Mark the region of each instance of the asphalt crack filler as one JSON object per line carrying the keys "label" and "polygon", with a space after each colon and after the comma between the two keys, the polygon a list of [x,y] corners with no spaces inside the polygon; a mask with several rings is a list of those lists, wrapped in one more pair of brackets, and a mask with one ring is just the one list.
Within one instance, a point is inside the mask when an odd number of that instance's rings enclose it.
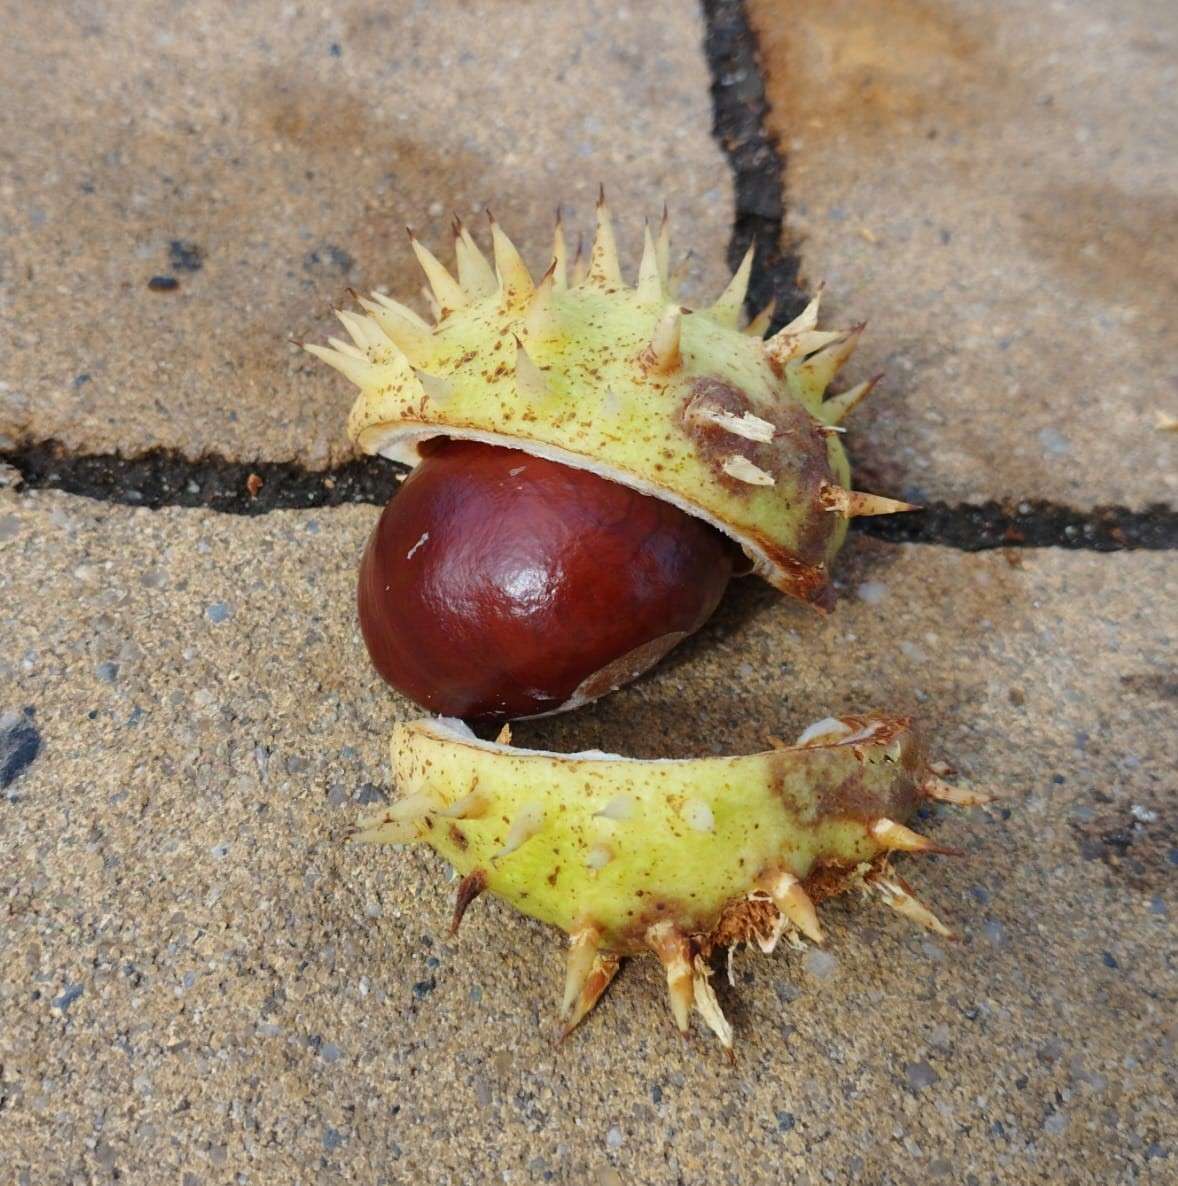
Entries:
{"label": "asphalt crack filler", "polygon": [[787,243],[784,227],[786,160],[775,135],[769,130],[768,107],[757,42],[741,0],[701,0],[705,25],[704,51],[710,71],[713,112],[713,135],[732,169],[734,193],[734,221],[726,257],[734,271],[751,243],[757,246],[745,304],[751,317],[774,300],[777,304],[771,328],[779,328],[799,313],[809,299],[797,282],[800,259]]}
{"label": "asphalt crack filler", "polygon": [[[237,462],[214,456],[192,460],[175,451],[158,448],[131,458],[115,454],[74,455],[50,441],[0,451],[0,463],[16,469],[22,490],[51,489],[106,502],[155,509],[171,507],[202,508],[235,515],[257,515],[279,510],[304,510],[356,504],[381,506],[389,500],[407,468],[378,458],[358,458],[328,470],[309,470],[294,462]],[[853,529],[890,542],[932,543],[968,551],[1045,546],[1101,551],[1178,549],[1178,513],[1160,504],[1138,512],[1114,505],[1083,511],[1040,500],[1009,500],[962,506],[933,501],[918,513],[853,520]]]}
{"label": "asphalt crack filler", "polygon": [[[379,458],[358,458],[327,470],[309,470],[296,462],[238,462],[214,455],[193,459],[160,447],[130,458],[117,454],[75,454],[51,440],[19,443],[0,452],[0,465],[12,466],[22,489],[54,489],[98,500],[148,508],[189,507],[243,515],[354,504],[382,505],[391,497],[406,470]],[[705,26],[704,48],[712,79],[713,133],[733,172],[736,210],[727,256],[734,269],[751,241],[759,247],[748,291],[750,312],[777,299],[777,325],[792,317],[808,299],[797,285],[799,262],[784,235],[786,159],[767,124],[768,109],[757,44],[742,0],[701,0]],[[917,513],[852,521],[855,530],[887,541],[929,543],[970,551],[1004,548],[1056,547],[1100,551],[1178,549],[1178,512],[1158,503],[1136,512],[1117,505],[1081,510],[1045,501],[1012,499],[971,505],[933,502]]]}

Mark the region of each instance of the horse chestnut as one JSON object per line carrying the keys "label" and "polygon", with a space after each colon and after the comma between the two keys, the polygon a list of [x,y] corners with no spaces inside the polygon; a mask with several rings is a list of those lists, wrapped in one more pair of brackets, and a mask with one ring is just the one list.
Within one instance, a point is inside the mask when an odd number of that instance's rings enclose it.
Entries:
{"label": "horse chestnut", "polygon": [[359,575],[358,605],[361,630],[375,668],[390,685],[435,713],[490,722],[549,713],[586,703],[634,679],[705,622],[718,603],[740,554],[718,530],[670,504],[589,472],[511,449],[470,441],[440,439],[427,446],[423,458],[385,508],[366,548]]}

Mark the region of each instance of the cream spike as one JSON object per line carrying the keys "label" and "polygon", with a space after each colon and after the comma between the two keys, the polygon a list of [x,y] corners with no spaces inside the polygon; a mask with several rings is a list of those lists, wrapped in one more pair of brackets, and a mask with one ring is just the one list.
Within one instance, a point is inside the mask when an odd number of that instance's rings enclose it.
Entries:
{"label": "cream spike", "polygon": [[664,202],[659,231],[655,241],[656,261],[662,290],[665,295],[669,290],[669,266],[670,246],[669,213],[666,203]]}
{"label": "cream spike", "polygon": [[553,239],[553,285],[556,291],[561,291],[567,288],[568,282],[567,272],[568,258],[567,245],[564,231],[562,214],[558,206]]}
{"label": "cream spike", "polygon": [[821,408],[822,414],[829,424],[838,425],[871,393],[883,377],[881,372],[842,393],[828,397],[823,403]]}
{"label": "cream spike", "polygon": [[596,231],[590,253],[590,261],[587,280],[605,285],[622,285],[622,279],[611,215],[605,199],[604,186],[600,188],[596,208]]}
{"label": "cream spike", "polygon": [[725,1050],[731,1054],[733,1039],[732,1027],[725,1017],[710,982],[710,971],[702,957],[696,955],[694,962],[692,983],[694,1004],[704,1021],[716,1036]]}
{"label": "cream spike", "polygon": [[556,276],[558,261],[554,258],[548,269],[541,278],[533,292],[524,315],[524,321],[529,337],[542,335],[552,322],[554,311],[554,293],[556,286]]}
{"label": "cream spike", "polygon": [[689,940],[670,921],[664,920],[650,926],[645,933],[645,941],[663,965],[666,975],[671,1008],[677,1028],[684,1034],[688,1031],[690,1012],[694,999],[692,955]]}
{"label": "cream spike", "polygon": [[443,401],[449,397],[453,390],[453,381],[445,377],[430,374],[414,367],[414,374],[420,384],[425,395],[438,402]]}
{"label": "cream spike", "polygon": [[428,335],[432,335],[432,328],[429,323],[409,307],[381,292],[375,291],[371,295],[373,300],[419,330]]}
{"label": "cream spike", "polygon": [[854,351],[862,334],[866,323],[860,323],[847,331],[837,339],[796,365],[800,371],[805,372],[815,383],[819,390],[823,392]]}
{"label": "cream spike", "polygon": [[492,859],[497,860],[511,855],[524,845],[540,831],[544,822],[545,812],[540,804],[533,802],[524,805],[512,821],[503,844]]}
{"label": "cream spike", "polygon": [[939,801],[960,806],[981,806],[993,802],[995,797],[985,793],[951,786],[938,777],[930,774],[918,788],[926,797]]}
{"label": "cream spike", "polygon": [[668,373],[677,369],[681,364],[681,345],[682,309],[677,305],[671,305],[663,313],[656,324],[652,338],[645,352],[646,357],[654,369],[662,373]]}
{"label": "cream spike", "polygon": [[736,328],[739,323],[747,290],[755,253],[755,244],[750,244],[730,282],[718,299],[707,311],[714,321],[729,328]]}
{"label": "cream spike", "polygon": [[838,512],[849,518],[890,514],[922,509],[913,504],[881,496],[858,491],[854,491],[828,483],[821,487],[818,500],[826,510]]}
{"label": "cream spike", "polygon": [[589,973],[585,982],[560,1035],[560,1040],[564,1040],[592,1009],[600,998],[618,970],[619,960],[617,956],[598,952],[594,957]]}
{"label": "cream spike", "polygon": [[491,228],[495,266],[501,292],[509,299],[523,299],[530,295],[534,287],[531,275],[517,248],[495,219],[489,209],[487,213]]}
{"label": "cream spike", "polygon": [[820,304],[824,292],[825,282],[820,282],[816,287],[814,296],[799,315],[779,331],[782,334],[792,336],[817,328]]}
{"label": "cream spike", "polygon": [[583,251],[583,237],[579,236],[576,251],[570,268],[570,285],[574,286],[584,283],[588,269],[588,262]]}
{"label": "cream spike", "polygon": [[328,344],[334,349],[353,358],[367,362],[370,361],[367,353],[352,343],[331,335],[328,339]]}
{"label": "cream spike", "polygon": [[932,852],[947,855],[960,855],[959,850],[942,846],[902,824],[887,818],[882,818],[875,821],[869,828],[870,835],[887,851]]}
{"label": "cream spike", "polygon": [[796,876],[788,872],[782,873],[764,878],[761,884],[783,916],[808,938],[817,944],[824,943],[824,938],[813,902]]}
{"label": "cream spike", "polygon": [[663,298],[663,280],[660,273],[657,249],[647,222],[644,226],[644,242],[636,288],[636,293],[639,300],[646,303],[652,303]]}
{"label": "cream spike", "polygon": [[427,285],[423,285],[419,291],[436,323],[442,320],[443,310],[431,288]]}
{"label": "cream spike", "polygon": [[439,308],[439,317],[444,316],[446,312],[463,308],[468,302],[468,297],[459,283],[429,249],[418,240],[411,227],[406,227],[413,251],[426,276]]}
{"label": "cream spike", "polygon": [[772,298],[766,306],[752,318],[743,332],[749,336],[762,337],[771,324],[773,315],[776,309],[776,298]]}
{"label": "cream spike", "polygon": [[369,385],[378,369],[370,362],[353,357],[331,348],[311,343],[305,343],[302,348],[337,370],[357,386],[363,388]]}
{"label": "cream spike", "polygon": [[873,877],[868,879],[868,884],[878,892],[885,904],[903,916],[923,927],[945,938],[956,938],[954,932],[929,908],[921,902],[899,879],[893,880],[883,877]]}
{"label": "cream spike", "polygon": [[547,397],[551,393],[545,373],[528,354],[518,336],[515,340],[517,345],[515,369],[517,388],[521,394],[529,398],[539,399]]}
{"label": "cream spike", "polygon": [[567,1020],[588,980],[600,946],[601,937],[600,930],[589,923],[573,931],[570,936],[565,985],[560,1015]]}
{"label": "cream spike", "polygon": [[494,271],[471,234],[459,218],[455,217],[453,227],[455,252],[459,282],[465,292],[475,299],[487,298],[496,291],[497,283]]}
{"label": "cream spike", "polygon": [[386,345],[388,340],[379,327],[370,319],[345,310],[334,309],[337,318],[345,328],[357,347],[364,351]]}
{"label": "cream spike", "polygon": [[375,294],[377,300],[359,296],[357,300],[379,326],[385,335],[390,340],[412,361],[420,361],[427,357],[431,346],[432,332],[428,325],[404,306],[387,299],[378,303],[380,294]]}

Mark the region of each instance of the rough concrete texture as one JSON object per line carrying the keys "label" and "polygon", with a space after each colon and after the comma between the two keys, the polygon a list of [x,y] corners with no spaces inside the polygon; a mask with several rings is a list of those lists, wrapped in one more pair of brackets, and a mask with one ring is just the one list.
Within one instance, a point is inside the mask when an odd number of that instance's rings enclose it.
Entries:
{"label": "rough concrete texture", "polygon": [[384,734],[411,707],[384,691],[367,668],[352,616],[353,565],[376,512],[371,507],[237,519],[196,511],[129,511],[56,494],[0,495],[0,600],[6,611],[0,694],[7,788],[1,837],[0,1134],[7,1180],[22,1183],[110,1182],[617,1183],[1159,1183],[1172,1178],[1178,1146],[1174,1092],[1175,903],[1173,614],[1157,603],[1174,570],[1164,554],[981,553],[853,542],[839,611],[824,620],[744,581],[708,629],[654,676],[578,715],[520,726],[518,741],[672,754],[735,751],[835,710],[885,704],[917,710],[942,757],[1012,801],[984,810],[937,809],[922,827],[970,856],[905,861],[905,873],[961,932],[961,943],[938,941],[870,902],[827,905],[825,953],[736,956],[736,987],[719,990],[738,1037],[734,1066],[701,1029],[686,1046],[674,1032],[654,962],[632,960],[584,1027],[559,1050],[550,1041],[563,960],[559,936],[486,899],[474,904],[457,940],[446,935],[453,884],[428,850],[353,850],[345,839],[361,805],[387,794]]}
{"label": "rough concrete texture", "polygon": [[1156,431],[1158,413],[1178,414],[1178,337],[1172,312],[1178,299],[1178,109],[1171,100],[1178,61],[1178,29],[1172,8],[1145,0],[1004,0],[995,4],[917,0],[749,0],[760,39],[774,126],[788,159],[789,234],[797,243],[809,281],[827,280],[830,308],[849,320],[871,321],[858,356],[862,375],[885,369],[888,379],[852,425],[863,481],[916,500],[1045,497],[1073,505],[1172,501],[1178,491],[1175,435]]}
{"label": "rough concrete texture", "polygon": [[[486,240],[482,211],[488,203],[540,272],[549,262],[553,211],[563,201],[572,230],[590,230],[599,180],[608,188],[626,261],[636,264],[642,221],[668,199],[681,248],[694,247],[686,290],[710,294],[725,283],[724,253],[732,220],[731,178],[709,133],[711,114],[699,11],[667,0],[630,7],[607,2],[572,5],[485,2],[295,4],[257,3],[33,5],[2,2],[0,146],[0,437],[58,437],[76,450],[136,452],[157,444],[251,460],[298,458],[318,467],[351,450],[340,428],[352,389],[286,341],[338,331],[330,307],[378,284],[411,301],[423,282],[404,235],[407,222],[449,262],[449,220],[456,211]],[[179,285],[169,292],[149,288],[153,276]]]}

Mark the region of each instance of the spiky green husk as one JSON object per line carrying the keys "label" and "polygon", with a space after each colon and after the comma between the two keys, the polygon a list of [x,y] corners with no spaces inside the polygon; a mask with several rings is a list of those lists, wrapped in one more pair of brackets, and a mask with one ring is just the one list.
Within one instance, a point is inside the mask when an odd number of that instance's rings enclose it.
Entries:
{"label": "spiky green husk", "polygon": [[379,294],[361,301],[369,315],[339,314],[353,341],[306,347],[349,377],[361,389],[349,419],[349,432],[364,450],[413,464],[423,441],[442,434],[508,445],[597,473],[667,500],[712,523],[739,542],[759,572],[782,590],[823,606],[830,604],[829,565],[845,536],[848,517],[905,509],[907,505],[852,492],[837,423],[871,387],[870,383],[823,401],[829,383],[852,352],[862,327],[829,333],[817,330],[818,300],[768,342],[738,329],[751,262],[751,252],[717,303],[694,311],[678,304],[667,269],[666,225],[657,240],[648,233],[637,284],[629,288],[621,278],[609,216],[602,201],[598,209],[598,230],[587,269],[569,274],[562,232],[558,226],[552,265],[537,284],[503,230],[493,223],[494,271],[466,230],[456,223],[457,280],[415,238],[412,243],[432,288],[438,323],[432,327],[404,306]]}
{"label": "spiky green husk", "polygon": [[483,889],[492,892],[527,914],[559,927],[571,938],[570,979],[577,991],[566,997],[565,1020],[576,1021],[597,998],[585,999],[586,983],[603,990],[619,957],[653,950],[665,964],[680,1026],[685,1002],[694,1002],[718,1033],[718,1007],[707,998],[705,959],[714,947],[754,941],[769,951],[783,933],[822,939],[813,902],[854,885],[876,889],[887,904],[944,933],[944,927],[891,872],[887,860],[893,851],[943,851],[903,824],[923,798],[962,799],[931,773],[922,745],[907,719],[867,716],[825,721],[807,731],[797,745],[739,757],[644,761],[592,753],[563,755],[480,741],[459,721],[429,719],[396,726],[392,742],[393,769],[401,798],[368,820],[359,838],[376,842],[426,841],[464,876],[456,915]]}

